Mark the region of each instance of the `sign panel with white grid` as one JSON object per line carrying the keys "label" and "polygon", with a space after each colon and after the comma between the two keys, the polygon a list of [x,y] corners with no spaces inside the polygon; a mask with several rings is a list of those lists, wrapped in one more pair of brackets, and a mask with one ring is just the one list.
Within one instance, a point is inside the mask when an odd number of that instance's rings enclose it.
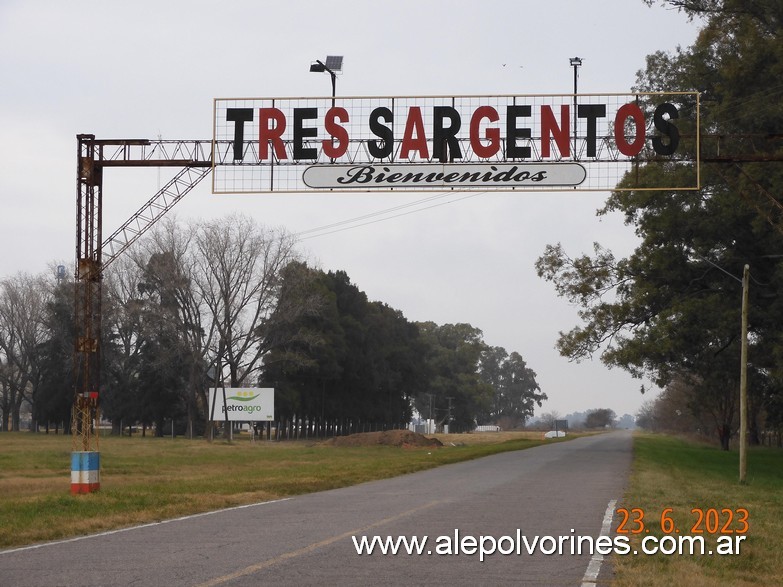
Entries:
{"label": "sign panel with white grid", "polygon": [[273,98],[215,99],[213,117],[213,193],[460,190],[477,191],[612,190],[623,180],[623,189],[655,189],[661,182],[643,179],[656,177],[656,173],[632,174],[633,168],[656,166],[676,177],[678,184],[665,189],[698,189],[698,93],[648,93],[644,94],[591,94],[480,96]]}

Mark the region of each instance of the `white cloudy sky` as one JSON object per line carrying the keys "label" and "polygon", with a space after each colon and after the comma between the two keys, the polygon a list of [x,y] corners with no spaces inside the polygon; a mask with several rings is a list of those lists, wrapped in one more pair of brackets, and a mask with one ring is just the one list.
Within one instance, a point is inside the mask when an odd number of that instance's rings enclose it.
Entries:
{"label": "white cloudy sky", "polygon": [[[649,53],[692,44],[698,28],[672,9],[645,6],[641,0],[483,0],[398,0],[383,3],[366,0],[205,1],[201,0],[0,0],[0,242],[0,276],[45,271],[52,261],[73,262],[75,244],[76,134],[89,132],[99,138],[211,139],[213,97],[327,96],[331,89],[328,75],[308,73],[310,63],[327,55],[345,55],[344,72],[337,80],[337,94],[355,96],[568,93],[574,89],[569,57],[584,57],[579,92],[627,92]],[[326,270],[343,269],[368,296],[399,309],[411,320],[444,323],[467,322],[483,330],[486,343],[521,353],[550,399],[537,413],[555,410],[562,414],[602,407],[633,414],[645,398],[639,394],[640,382],[597,361],[571,364],[553,349],[557,334],[577,324],[576,310],[555,296],[552,286],[536,278],[533,264],[546,245],[561,242],[572,255],[590,251],[595,240],[624,256],[636,246],[633,231],[616,217],[595,217],[606,197],[605,193],[463,194],[413,204],[436,194],[286,195],[213,195],[206,184],[195,190],[174,209],[178,218],[216,218],[237,211],[297,234],[372,214],[371,219],[339,225],[340,231],[307,232],[301,248]],[[165,171],[111,170],[104,176],[104,235],[112,232],[172,175]],[[397,212],[376,213],[414,203]]]}

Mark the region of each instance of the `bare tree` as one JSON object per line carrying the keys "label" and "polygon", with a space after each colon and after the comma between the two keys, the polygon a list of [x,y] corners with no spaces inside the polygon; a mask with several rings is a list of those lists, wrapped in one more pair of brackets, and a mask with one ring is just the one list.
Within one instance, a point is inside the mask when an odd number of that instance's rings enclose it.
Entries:
{"label": "bare tree", "polygon": [[264,327],[275,308],[278,298],[281,272],[286,265],[297,258],[294,248],[295,238],[281,229],[275,230],[262,227],[246,216],[233,215],[226,218],[200,223],[195,234],[196,262],[194,277],[201,299],[206,306],[216,334],[212,349],[216,359],[227,372],[231,387],[254,381],[263,366],[263,358],[269,349],[265,342]]}
{"label": "bare tree", "polygon": [[[173,218],[162,221],[131,253],[125,260],[119,259],[108,276],[107,304],[115,313],[110,324],[122,361],[132,370],[140,339],[145,336],[142,322],[154,314],[157,328],[167,331],[166,354],[178,357],[176,368],[187,368],[187,389],[184,393],[188,419],[188,433],[192,438],[200,407],[206,413],[207,368],[219,362],[231,386],[256,384],[266,354],[275,342],[268,334],[270,319],[277,306],[283,269],[296,258],[293,237],[282,231],[263,228],[247,217],[232,216],[222,219],[190,223],[184,227]],[[134,375],[126,369],[120,376],[131,383]]]}
{"label": "bare tree", "polygon": [[554,430],[555,426],[555,422],[562,418],[559,412],[553,409],[552,411],[544,413],[539,417],[539,427],[543,429],[550,430]]}
{"label": "bare tree", "polygon": [[2,395],[0,402],[3,414],[2,429],[7,430],[10,416],[10,428],[17,431],[20,427],[20,412],[24,401],[32,405],[40,377],[38,346],[46,340],[45,313],[46,305],[52,292],[42,275],[34,276],[24,273],[18,274],[0,281],[0,388]]}

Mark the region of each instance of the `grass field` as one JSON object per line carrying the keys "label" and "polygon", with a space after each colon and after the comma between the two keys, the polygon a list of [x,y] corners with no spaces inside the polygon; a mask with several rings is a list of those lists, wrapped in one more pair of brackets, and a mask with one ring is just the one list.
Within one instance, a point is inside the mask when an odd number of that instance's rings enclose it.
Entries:
{"label": "grass field", "polygon": [[[70,437],[21,433],[0,434],[0,548],[8,548],[270,499],[345,486],[369,480],[398,475],[509,450],[524,449],[541,443],[540,433],[494,433],[470,435],[439,435],[445,446],[437,449],[377,446],[338,448],[309,442],[250,442],[246,436],[230,443],[179,439],[102,437],[101,442],[101,492],[85,496],[70,496]],[[735,513],[747,508],[749,527],[739,555],[725,556],[678,555],[612,556],[615,573],[613,586],[648,586],[783,585],[783,450],[756,448],[749,452],[747,485],[738,484],[738,454],[674,438],[639,434],[635,437],[633,470],[629,489],[617,508],[642,510],[649,533],[629,534],[632,546],[637,550],[644,535],[663,537],[662,522],[691,535],[693,526],[708,531],[705,519],[699,524],[694,509],[718,511],[721,525],[726,521],[725,508]],[[630,515],[625,528],[636,530],[636,514]],[[716,535],[705,531],[706,544],[715,545]],[[726,530],[740,529],[737,516]]]}
{"label": "grass field", "polygon": [[346,486],[370,480],[394,476],[505,451],[527,448],[541,443],[541,433],[498,433],[483,435],[439,435],[445,446],[437,449],[415,448],[410,449],[382,446],[336,448],[311,442],[251,442],[247,436],[237,438],[234,442],[155,438],[104,437],[100,439],[101,491],[85,496],[71,496],[70,491],[71,436],[3,432],[0,436],[0,549],[95,532],[238,505]]}
{"label": "grass field", "polygon": [[[724,526],[728,537],[728,530],[741,530],[744,525],[736,512],[742,508],[748,510],[748,530],[738,555],[717,556],[685,555],[617,556],[613,558],[616,575],[615,586],[660,586],[685,585],[689,587],[763,585],[783,585],[783,453],[780,449],[754,448],[749,451],[747,485],[738,484],[738,453],[722,451],[717,448],[664,436],[637,435],[634,444],[635,454],[630,488],[619,507],[644,511],[644,523],[651,533],[641,532],[632,536],[632,545],[638,549],[643,536],[665,536],[661,526],[679,529],[682,535],[698,535],[692,530],[703,530],[706,545],[714,545]],[[626,528],[639,531],[640,527],[634,520],[638,517],[638,512],[630,516]],[[714,508],[718,514],[706,515],[709,508]],[[699,511],[691,513],[692,508],[706,513],[700,520]],[[717,529],[718,533],[707,532]]]}

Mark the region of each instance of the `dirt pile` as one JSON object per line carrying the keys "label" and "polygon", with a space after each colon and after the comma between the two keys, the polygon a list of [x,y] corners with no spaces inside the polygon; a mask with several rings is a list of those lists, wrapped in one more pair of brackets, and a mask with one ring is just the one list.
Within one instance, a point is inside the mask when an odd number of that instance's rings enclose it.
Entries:
{"label": "dirt pile", "polygon": [[366,446],[380,445],[404,447],[438,447],[443,445],[438,439],[425,437],[424,435],[407,430],[393,430],[380,432],[361,433],[345,436],[341,436],[331,439],[328,444],[341,447]]}

